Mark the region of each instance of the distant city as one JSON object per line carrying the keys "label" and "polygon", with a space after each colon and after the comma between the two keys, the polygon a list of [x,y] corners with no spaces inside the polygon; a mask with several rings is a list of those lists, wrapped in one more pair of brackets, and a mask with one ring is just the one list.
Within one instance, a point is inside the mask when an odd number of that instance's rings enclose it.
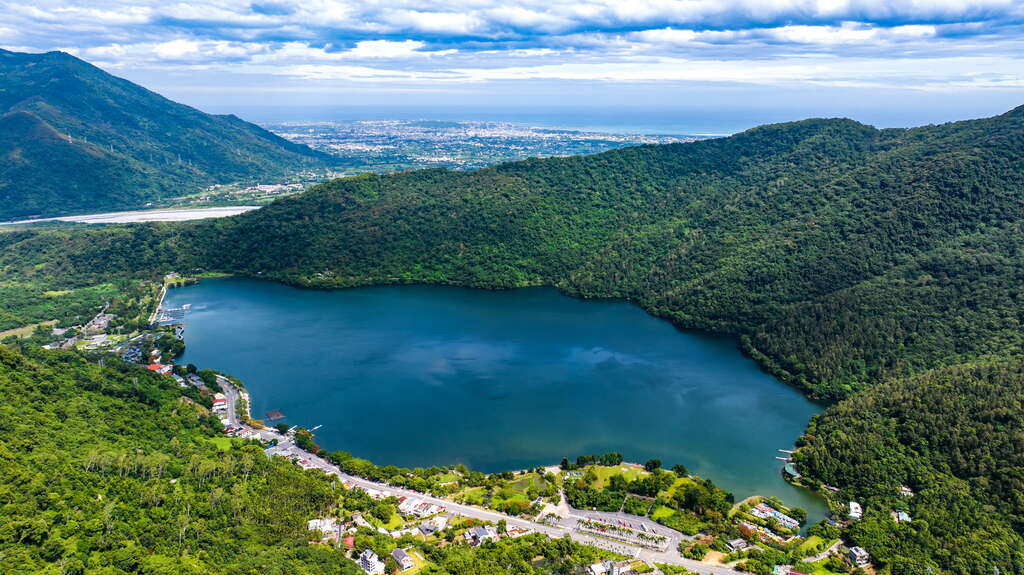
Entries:
{"label": "distant city", "polygon": [[368,171],[383,172],[438,167],[454,169],[470,169],[533,157],[564,156],[595,153],[626,146],[695,141],[702,137],[604,133],[545,128],[505,122],[420,120],[368,120],[362,121],[268,123],[264,127],[288,139],[340,157],[340,176]]}

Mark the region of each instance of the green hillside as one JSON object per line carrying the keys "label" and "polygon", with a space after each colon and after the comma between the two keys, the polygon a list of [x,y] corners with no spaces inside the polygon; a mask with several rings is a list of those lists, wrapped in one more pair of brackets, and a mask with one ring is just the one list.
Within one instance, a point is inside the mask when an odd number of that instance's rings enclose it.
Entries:
{"label": "green hillside", "polygon": [[[73,352],[25,350],[0,345],[0,520],[0,572],[9,575],[143,574],[148,575],[354,575],[364,572],[338,548],[309,544],[308,519],[344,512],[341,505],[361,499],[319,471],[304,471],[283,457],[268,458],[259,445],[235,439],[225,446],[220,422],[207,411],[211,401],[194,388],[180,389],[173,379],[107,357],[100,363]],[[549,575],[576,572],[607,555],[569,540],[534,535],[477,548],[462,544],[444,546],[404,539],[406,545],[416,544],[431,564],[424,572],[440,575]],[[381,548],[378,535],[368,528],[356,534],[357,548]],[[388,549],[396,544],[384,536]]]}
{"label": "green hillside", "polygon": [[729,138],[684,144],[630,148],[593,156],[524,161],[471,172],[426,171],[338,180],[243,216],[187,228],[177,241],[187,245],[182,263],[326,287],[395,282],[428,282],[490,287],[550,284],[585,297],[626,297],[682,326],[742,335],[749,352],[780,377],[819,397],[841,398],[873,381],[979,357],[1021,352],[1024,272],[1024,107],[995,118],[908,130],[878,130],[847,120],[816,120],[761,127]]}
{"label": "green hillside", "polygon": [[306,474],[286,460],[266,458],[259,446],[236,447],[225,454],[210,439],[221,435],[219,422],[209,414],[194,389],[184,395],[170,378],[155,376],[140,367],[111,362],[104,369],[70,352],[29,352],[29,356],[0,345],[0,482],[0,571],[6,574],[135,572],[156,574],[243,573],[358,573],[356,566],[339,554],[307,544],[306,520],[337,505],[337,488],[322,477]]}
{"label": "green hillside", "polygon": [[139,207],[150,201],[181,194],[209,184],[286,175],[305,168],[321,167],[327,156],[289,142],[261,128],[232,116],[213,116],[176,103],[64,53],[28,54],[0,50],[0,177],[0,218]]}
{"label": "green hillside", "polygon": [[[773,374],[814,396],[843,400],[812,424],[798,458],[803,474],[841,489],[840,496],[863,499],[869,512],[849,532],[850,541],[867,547],[885,573],[925,575],[930,570],[978,574],[1014,571],[1024,564],[1020,495],[1020,359],[1024,352],[1024,107],[996,117],[906,130],[879,130],[847,120],[820,119],[761,127],[731,137],[685,144],[629,148],[592,156],[523,161],[470,172],[435,170],[337,180],[237,217],[181,224],[10,230],[0,234],[0,319],[25,323],[56,317],[54,309],[82,309],[97,305],[118,282],[176,271],[223,271],[325,288],[388,283],[441,283],[498,289],[548,283],[580,297],[626,297],[677,325],[738,335],[745,350]],[[41,293],[70,288],[69,305],[46,304]],[[907,510],[915,520],[898,524],[889,518],[894,509]],[[899,485],[909,485],[918,495],[901,500]]]}
{"label": "green hillside", "polygon": [[[925,574],[937,570],[970,573],[1017,572],[1024,563],[1024,500],[1020,497],[1024,490],[1024,364],[1020,360],[955,366],[877,385],[829,410],[810,425],[805,447],[796,456],[802,469],[828,484],[843,487],[843,495],[866,505],[864,519],[854,524],[849,536],[895,573]],[[898,524],[892,517],[893,510],[907,511],[913,521]],[[901,495],[900,486],[908,486],[915,495]]]}

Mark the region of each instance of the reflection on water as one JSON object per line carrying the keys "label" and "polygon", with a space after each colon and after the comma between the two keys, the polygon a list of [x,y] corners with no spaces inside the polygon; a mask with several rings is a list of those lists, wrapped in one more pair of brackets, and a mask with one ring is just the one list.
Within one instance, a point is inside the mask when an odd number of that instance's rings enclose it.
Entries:
{"label": "reflection on water", "polygon": [[194,304],[186,318],[186,355],[179,360],[240,376],[251,392],[255,417],[271,409],[283,410],[289,424],[322,425],[317,439],[326,449],[342,449],[384,465],[423,466],[459,463],[487,472],[555,463],[565,456],[618,451],[634,462],[657,456],[669,465],[680,463],[742,497],[756,493],[775,495],[820,517],[825,512],[821,501],[781,480],[777,449],[790,447],[818,406],[762,372],[727,339],[683,332],[625,302],[574,300],[546,287],[498,292],[425,286],[363,288],[331,292],[300,290],[268,282],[224,278],[170,291],[167,305]]}

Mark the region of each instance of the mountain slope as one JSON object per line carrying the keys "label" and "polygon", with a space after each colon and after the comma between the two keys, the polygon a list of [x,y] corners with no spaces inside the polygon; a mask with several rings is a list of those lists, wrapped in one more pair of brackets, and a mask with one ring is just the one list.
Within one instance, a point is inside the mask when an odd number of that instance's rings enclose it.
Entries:
{"label": "mountain slope", "polygon": [[[204,222],[79,229],[28,229],[0,233],[0,271],[5,279],[42,290],[87,289],[118,278],[153,277],[172,269],[224,271],[319,287],[418,282],[500,288],[546,283],[584,297],[626,297],[679,325],[740,335],[746,351],[774,374],[812,395],[843,400],[812,424],[798,457],[803,475],[831,484],[868,503],[865,519],[849,531],[850,542],[866,546],[885,574],[922,575],[936,571],[976,574],[1015,571],[1024,563],[1020,399],[1024,330],[1024,107],[997,117],[907,130],[878,130],[846,120],[814,120],[762,127],[728,138],[685,144],[624,149],[593,156],[523,161],[470,172],[435,170],[337,180],[240,216]],[[0,292],[2,315],[24,318],[39,302]],[[888,514],[894,509],[908,509],[915,521],[896,524]],[[919,493],[908,502],[897,493],[902,483]]]}
{"label": "mountain slope", "polygon": [[307,519],[337,507],[338,486],[325,476],[305,473],[286,460],[266,457],[258,445],[237,446],[222,452],[212,440],[222,437],[219,422],[208,413],[209,400],[193,389],[179,389],[174,381],[109,358],[103,368],[72,352],[20,351],[0,345],[0,475],[0,571],[6,574],[70,573],[252,573],[355,574],[360,570],[341,554],[324,547],[308,545]]}
{"label": "mountain slope", "polygon": [[10,277],[45,278],[46,285],[102,283],[104,276],[197,268],[253,275],[318,287],[418,282],[501,288],[549,283],[580,297],[626,297],[680,326],[741,335],[746,350],[775,375],[814,396],[840,399],[874,382],[975,359],[1024,353],[1024,108],[998,117],[908,130],[879,130],[847,120],[815,120],[761,127],[728,138],[684,144],[630,148],[592,156],[523,161],[470,172],[435,170],[337,180],[238,217],[192,224],[65,232],[28,231],[3,242],[0,267]]}
{"label": "mountain slope", "polygon": [[627,297],[682,326],[743,335],[747,350],[780,377],[817,396],[840,398],[871,382],[991,354],[1019,353],[1022,349],[1024,217],[1024,111],[1019,109],[995,118],[905,130],[878,130],[846,120],[813,120],[758,128],[729,138],[693,143],[623,149],[593,156],[524,161],[461,174],[438,170],[338,180],[243,216],[194,226],[178,240],[188,245],[186,263],[324,287],[396,282],[437,282],[490,288],[547,283],[586,297]]}
{"label": "mountain slope", "polygon": [[0,218],[137,207],[149,201],[178,194],[209,184],[283,175],[300,169],[322,166],[327,157],[232,116],[213,116],[169,100],[64,53],[24,54],[0,50],[0,205]]}
{"label": "mountain slope", "polygon": [[[1024,366],[1019,358],[1013,361],[984,362],[946,367],[909,378],[885,382],[837,405],[813,421],[796,458],[802,471],[843,491],[839,501],[858,500],[865,506],[864,519],[854,524],[849,535],[853,542],[866,548],[894,574],[1014,572],[1024,563],[1024,501],[1021,497],[1024,484]],[[907,511],[913,521],[898,524],[891,516],[893,510]],[[914,496],[901,495],[900,486],[910,486]]]}

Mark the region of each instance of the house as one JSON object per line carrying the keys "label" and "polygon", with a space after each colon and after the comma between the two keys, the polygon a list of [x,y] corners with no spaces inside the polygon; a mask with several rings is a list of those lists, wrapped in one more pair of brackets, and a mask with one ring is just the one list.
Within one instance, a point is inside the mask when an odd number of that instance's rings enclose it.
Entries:
{"label": "house", "polygon": [[447,526],[449,521],[449,517],[445,516],[438,516],[431,519],[430,523],[434,525],[438,531],[444,530]]}
{"label": "house", "polygon": [[476,546],[489,541],[494,541],[499,538],[496,528],[493,526],[487,525],[489,526],[476,526],[465,532],[464,537],[472,545]]}
{"label": "house", "polygon": [[373,526],[359,513],[354,513],[352,517],[353,521],[357,526],[362,527],[372,528]]}
{"label": "house", "polygon": [[359,556],[359,566],[367,573],[371,575],[377,575],[383,573],[385,568],[384,563],[380,561],[375,552],[369,549],[365,549]]}
{"label": "house", "polygon": [[510,538],[516,538],[524,536],[535,532],[531,529],[517,526],[513,526],[506,529],[506,535]]}
{"label": "house", "polygon": [[438,515],[418,526],[419,531],[423,534],[428,536],[444,530],[447,526],[449,520],[448,516]]}
{"label": "house", "polygon": [[849,511],[848,515],[850,519],[855,520],[860,520],[863,516],[863,511],[862,507],[858,502],[854,501],[849,501]]}
{"label": "house", "polygon": [[855,567],[864,567],[870,563],[870,555],[864,548],[857,546],[848,549],[847,554],[847,559],[850,564]]}
{"label": "house", "polygon": [[799,522],[785,514],[763,503],[759,503],[750,510],[751,515],[764,519],[774,519],[783,526],[790,529],[795,529],[799,527]]}
{"label": "house", "polygon": [[339,527],[337,523],[334,519],[329,518],[327,519],[313,519],[308,521],[307,525],[308,531],[319,531],[322,535],[321,541],[325,542],[333,540],[336,541],[339,535]]}
{"label": "house", "polygon": [[351,535],[347,535],[343,540],[343,544],[345,547],[345,549],[354,549],[355,538]]}
{"label": "house", "polygon": [[915,493],[912,489],[905,485],[900,485],[900,492],[901,496],[906,497],[913,497]]}
{"label": "house", "polygon": [[630,561],[623,561],[619,562],[609,561],[603,561],[589,566],[587,570],[587,575],[626,575],[632,572],[632,565]]}
{"label": "house", "polygon": [[893,511],[891,514],[892,518],[897,522],[906,522],[908,523],[912,521],[912,519],[910,515],[904,511]]}
{"label": "house", "polygon": [[744,539],[740,538],[734,539],[726,542],[727,547],[733,552],[740,552],[745,550],[751,547],[750,543]]}
{"label": "house", "polygon": [[398,565],[400,570],[404,571],[412,568],[414,565],[413,561],[406,551],[400,548],[396,548],[392,553],[392,557]]}
{"label": "house", "polygon": [[168,364],[152,363],[146,367],[151,371],[165,375],[170,374],[173,368],[173,365]]}

